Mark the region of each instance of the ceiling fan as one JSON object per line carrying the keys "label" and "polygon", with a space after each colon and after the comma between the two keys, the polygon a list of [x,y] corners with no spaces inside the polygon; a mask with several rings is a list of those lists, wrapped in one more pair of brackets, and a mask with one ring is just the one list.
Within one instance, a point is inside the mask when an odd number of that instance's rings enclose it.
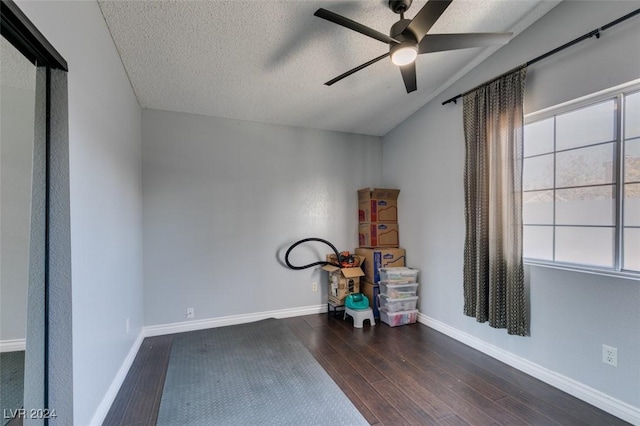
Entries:
{"label": "ceiling fan", "polygon": [[417,55],[441,51],[505,44],[509,41],[513,33],[468,33],[446,34],[427,34],[430,29],[449,6],[452,0],[429,0],[413,19],[404,19],[404,13],[411,7],[412,0],[389,0],[388,5],[393,12],[400,15],[400,20],[393,24],[388,35],[384,34],[352,20],[322,8],[318,9],[314,15],[380,41],[389,45],[388,52],[344,73],[325,83],[329,86],[389,56],[394,64],[399,66],[407,93],[413,92],[417,89],[415,60]]}

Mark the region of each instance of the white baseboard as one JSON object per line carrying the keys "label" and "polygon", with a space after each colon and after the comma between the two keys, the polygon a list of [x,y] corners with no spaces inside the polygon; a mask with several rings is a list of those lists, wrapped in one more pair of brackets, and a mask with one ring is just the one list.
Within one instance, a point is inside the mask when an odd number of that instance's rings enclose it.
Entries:
{"label": "white baseboard", "polygon": [[98,426],[102,425],[119,391],[121,386],[124,381],[144,339],[144,330],[141,331],[131,347],[121,366],[96,411],[90,423],[91,426]]}
{"label": "white baseboard", "polygon": [[13,339],[11,340],[0,340],[0,353],[7,352],[24,351],[26,347],[26,339]]}
{"label": "white baseboard", "polygon": [[311,306],[262,312],[229,316],[199,320],[165,324],[144,327],[144,335],[147,337],[206,329],[252,322],[270,318],[283,318],[322,313],[327,312],[327,304]]}
{"label": "white baseboard", "polygon": [[532,376],[573,396],[601,409],[634,425],[640,425],[640,408],[621,401],[579,382],[543,367],[530,361],[484,341],[423,314],[418,313],[418,321],[452,338]]}

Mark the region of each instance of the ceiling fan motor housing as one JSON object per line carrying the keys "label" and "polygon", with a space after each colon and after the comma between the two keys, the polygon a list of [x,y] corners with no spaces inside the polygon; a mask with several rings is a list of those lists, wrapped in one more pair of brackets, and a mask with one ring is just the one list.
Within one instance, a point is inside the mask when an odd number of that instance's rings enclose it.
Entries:
{"label": "ceiling fan motor housing", "polygon": [[413,0],[389,0],[389,7],[394,13],[401,14],[407,11],[411,5],[412,1]]}
{"label": "ceiling fan motor housing", "polygon": [[390,32],[390,37],[396,40],[401,42],[406,41],[413,41],[417,42],[413,34],[409,31],[404,32],[407,27],[412,21],[409,19],[401,19],[392,25]]}
{"label": "ceiling fan motor housing", "polygon": [[418,47],[418,43],[411,31],[405,31],[411,20],[407,19],[401,19],[392,26],[390,32],[390,37],[398,41],[400,43],[391,43],[389,46],[389,51],[392,62],[397,65],[406,65],[412,62],[417,55]]}

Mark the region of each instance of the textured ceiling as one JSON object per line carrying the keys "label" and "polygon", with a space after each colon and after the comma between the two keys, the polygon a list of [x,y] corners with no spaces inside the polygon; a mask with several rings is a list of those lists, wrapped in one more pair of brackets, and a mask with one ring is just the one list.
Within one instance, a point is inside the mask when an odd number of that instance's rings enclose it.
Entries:
{"label": "textured ceiling", "polygon": [[[399,70],[387,58],[329,87],[322,83],[388,51],[386,44],[313,16],[314,11],[321,6],[386,34],[398,18],[382,0],[329,2],[312,0],[302,1],[243,0],[223,1],[98,1],[141,107],[262,122],[383,136],[498,48],[477,48],[420,55],[416,62],[418,91],[406,93]],[[454,0],[429,33],[434,33],[522,31],[559,2],[555,1],[523,0]],[[412,18],[426,2],[415,0],[405,17]]]}

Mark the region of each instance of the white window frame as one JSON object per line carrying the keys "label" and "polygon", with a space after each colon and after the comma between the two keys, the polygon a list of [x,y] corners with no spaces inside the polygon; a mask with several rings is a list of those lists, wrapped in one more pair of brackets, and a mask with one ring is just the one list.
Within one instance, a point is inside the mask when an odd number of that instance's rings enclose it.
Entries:
{"label": "white window frame", "polygon": [[[640,272],[623,269],[623,237],[624,191],[624,147],[625,141],[624,128],[624,96],[635,93],[640,91],[640,78],[630,82],[607,89],[579,98],[524,115],[525,125],[577,110],[608,100],[615,99],[616,103],[615,111],[616,116],[614,141],[616,150],[615,159],[615,210],[614,227],[615,231],[614,264],[613,268],[602,267],[590,265],[567,263],[551,260],[542,260],[524,257],[525,264],[548,267],[558,269],[576,271],[607,276],[622,277],[640,281]],[[558,226],[554,220],[553,225],[554,229]],[[553,189],[555,194],[555,176]],[[557,244],[554,237],[553,245]],[[556,167],[554,162],[554,177]]]}

